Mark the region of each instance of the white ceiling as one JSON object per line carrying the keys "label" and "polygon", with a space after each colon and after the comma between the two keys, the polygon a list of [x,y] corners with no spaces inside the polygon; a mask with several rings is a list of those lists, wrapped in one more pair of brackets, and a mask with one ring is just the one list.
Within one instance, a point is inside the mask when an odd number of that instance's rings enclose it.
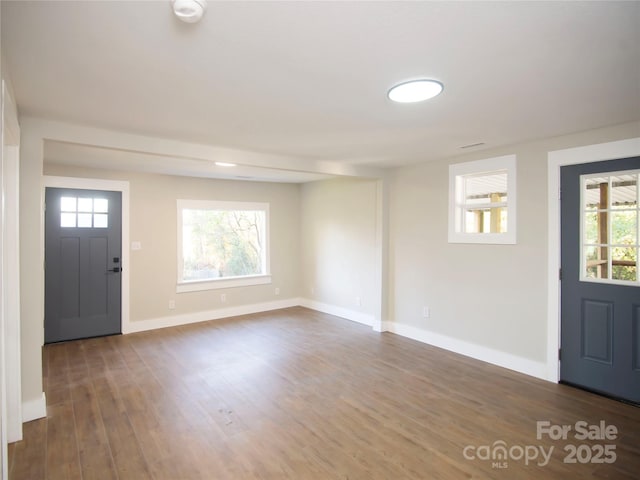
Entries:
{"label": "white ceiling", "polygon": [[[132,2],[99,1],[69,2],[1,1],[3,55],[8,65],[21,114],[146,135],[299,158],[302,171],[306,162],[319,160],[387,168],[460,154],[463,145],[485,142],[481,149],[640,120],[640,2],[344,2],[340,1],[306,2],[211,2],[201,23],[189,25],[174,18],[169,0]],[[444,92],[431,101],[412,105],[391,103],[385,93],[396,82],[418,77],[434,78],[444,83]]]}

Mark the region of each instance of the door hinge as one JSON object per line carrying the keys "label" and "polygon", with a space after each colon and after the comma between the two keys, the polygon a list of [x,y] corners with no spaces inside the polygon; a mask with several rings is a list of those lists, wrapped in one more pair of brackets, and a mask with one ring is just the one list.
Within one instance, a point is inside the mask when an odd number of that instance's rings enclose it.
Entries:
{"label": "door hinge", "polygon": [[562,348],[558,349],[558,360],[561,360],[561,349]]}
{"label": "door hinge", "polygon": [[559,280],[562,280],[562,270],[560,267],[559,272]]}

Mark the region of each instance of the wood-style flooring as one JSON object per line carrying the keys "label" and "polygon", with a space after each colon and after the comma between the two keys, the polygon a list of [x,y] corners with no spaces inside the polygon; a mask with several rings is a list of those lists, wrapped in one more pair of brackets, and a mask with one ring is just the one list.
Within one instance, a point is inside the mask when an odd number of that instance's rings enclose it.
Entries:
{"label": "wood-style flooring", "polygon": [[[44,347],[44,380],[49,416],[24,425],[24,440],[9,446],[10,479],[99,479],[166,480],[195,479],[327,479],[372,480],[497,478],[502,479],[640,479],[640,409],[563,385],[552,384],[394,335],[374,333],[369,327],[301,308],[290,309],[122,336],[95,338]],[[576,422],[613,425],[619,430],[615,440],[575,440],[573,430],[566,440],[537,439],[536,421],[575,427]],[[581,460],[604,459],[597,445],[613,445],[614,463],[563,463],[573,443]],[[505,460],[481,459],[499,445],[508,448]],[[539,457],[527,462],[518,456],[537,448]],[[539,447],[554,451],[544,466]]]}

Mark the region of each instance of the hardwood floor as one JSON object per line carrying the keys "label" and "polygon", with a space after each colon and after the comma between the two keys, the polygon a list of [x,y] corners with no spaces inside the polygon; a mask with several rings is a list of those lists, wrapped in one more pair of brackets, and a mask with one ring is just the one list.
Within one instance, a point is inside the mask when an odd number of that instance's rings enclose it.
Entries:
{"label": "hardwood floor", "polygon": [[[334,479],[369,480],[497,478],[512,479],[569,478],[637,479],[640,471],[640,409],[572,388],[541,381],[391,334],[377,334],[368,327],[299,307],[278,311],[135,334],[84,340],[44,347],[44,379],[48,405],[48,418],[24,424],[24,440],[9,446],[10,479],[216,479]],[[618,428],[616,440],[575,440],[575,423],[584,420],[591,426],[603,421]],[[598,445],[614,444],[615,463],[563,463],[569,444],[587,445],[578,449],[578,460],[598,456]],[[572,425],[567,440],[537,439],[536,421],[546,421],[553,425]],[[485,446],[493,449],[502,440],[508,449],[506,460],[481,460]],[[554,451],[545,466],[540,448]],[[527,466],[520,453],[538,454]]]}

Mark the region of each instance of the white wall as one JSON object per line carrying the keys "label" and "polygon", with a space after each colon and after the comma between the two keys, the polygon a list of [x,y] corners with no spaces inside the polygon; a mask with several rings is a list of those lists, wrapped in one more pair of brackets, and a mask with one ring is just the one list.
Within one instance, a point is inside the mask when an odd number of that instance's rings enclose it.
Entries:
{"label": "white wall", "polygon": [[[20,346],[20,305],[19,262],[18,258],[19,248],[19,129],[17,122],[17,113],[13,112],[13,129],[8,129],[5,115],[2,160],[2,187],[3,209],[2,241],[4,250],[2,266],[3,270],[2,303],[2,308],[4,324],[4,349],[7,410],[8,416],[7,423],[7,436],[9,443],[22,439],[22,412]],[[13,130],[10,134],[7,130]]]}
{"label": "white wall", "polygon": [[22,122],[20,153],[20,273],[21,347],[22,389],[23,419],[26,421],[46,416],[46,402],[43,391],[42,374],[42,349],[44,338],[43,322],[44,316],[44,277],[42,245],[42,207],[41,188],[42,166],[42,138],[30,129]]}
{"label": "white wall", "polygon": [[[443,347],[540,377],[546,376],[547,331],[547,151],[638,136],[638,123],[620,126],[475,153],[398,169],[391,176],[390,216],[389,329]],[[451,244],[447,243],[448,164],[512,154],[517,154],[518,240],[516,245],[487,245]],[[430,318],[422,318],[423,306],[430,307]]]}
{"label": "white wall", "polygon": [[356,179],[335,179],[304,184],[301,188],[301,232],[302,254],[300,263],[302,270],[302,294],[307,300],[308,306],[340,315],[366,324],[373,325],[380,294],[376,287],[377,264],[376,253],[377,186],[376,180]]}

